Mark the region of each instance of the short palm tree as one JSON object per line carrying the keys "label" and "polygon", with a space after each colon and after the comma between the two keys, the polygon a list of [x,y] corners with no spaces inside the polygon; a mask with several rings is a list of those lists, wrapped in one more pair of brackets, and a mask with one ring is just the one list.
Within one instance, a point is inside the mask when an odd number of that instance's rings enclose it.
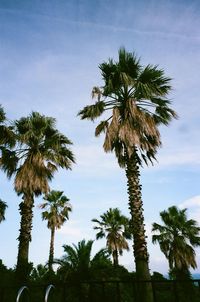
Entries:
{"label": "short palm tree", "polygon": [[104,260],[105,262],[110,260],[109,259],[109,255],[106,249],[102,249],[94,255],[93,259],[91,255],[92,252],[93,240],[88,240],[87,242],[84,238],[82,241],[78,242],[78,244],[77,245],[73,244],[72,246],[68,245],[63,245],[64,251],[65,253],[61,259],[57,259],[55,262],[60,265],[58,270],[64,274],[66,279],[68,274],[72,273],[73,274],[80,280],[86,278],[88,278],[91,267],[96,264],[96,263]]}
{"label": "short palm tree", "polygon": [[5,220],[5,213],[7,206],[7,204],[3,201],[0,199],[0,223]]}
{"label": "short palm tree", "polygon": [[114,266],[117,266],[119,263],[118,258],[119,254],[121,255],[123,254],[123,250],[129,250],[129,248],[128,243],[126,239],[131,239],[130,231],[129,226],[129,220],[126,216],[122,215],[119,209],[117,208],[113,208],[115,209],[110,208],[107,212],[100,215],[100,220],[96,219],[92,219],[92,222],[96,222],[96,226],[94,226],[94,229],[97,230],[96,239],[100,239],[101,238],[106,237],[106,241],[107,247],[112,253],[113,261]]}
{"label": "short palm tree", "polygon": [[[170,101],[166,98],[171,88],[170,83],[170,78],[165,77],[164,72],[156,66],[148,65],[143,68],[134,53],[128,53],[123,47],[119,51],[119,58],[116,63],[112,59],[99,65],[104,84],[102,88],[94,87],[91,95],[98,98],[95,104],[84,107],[79,113],[82,119],[86,119],[93,120],[99,117],[104,113],[107,113],[104,120],[100,122],[96,128],[95,135],[98,136],[103,132],[105,133],[104,148],[105,152],[114,151],[118,160],[119,165],[126,170],[132,229],[134,244],[134,252],[137,277],[143,280],[150,280],[150,276],[148,264],[149,258],[147,248],[144,224],[143,210],[143,206],[141,194],[140,175],[139,168],[144,160],[145,164],[154,159],[157,148],[161,145],[160,136],[158,129],[159,124],[168,125],[172,118],[176,117],[176,113],[170,108]],[[144,297],[148,302],[152,301],[152,291],[150,295],[144,291]]]}
{"label": "short palm tree", "polygon": [[40,205],[40,208],[46,210],[42,212],[42,216],[43,220],[47,220],[47,226],[51,231],[50,249],[49,254],[49,262],[48,260],[49,270],[51,271],[53,270],[52,263],[53,265],[54,253],[54,247],[55,231],[56,229],[60,229],[65,222],[69,219],[69,212],[73,211],[72,210],[72,207],[70,203],[69,204],[69,200],[64,194],[63,196],[63,191],[58,191],[52,190],[43,198],[46,202]]}
{"label": "short palm tree", "polygon": [[70,169],[74,159],[73,154],[67,146],[72,144],[69,139],[58,131],[55,126],[55,119],[51,117],[47,117],[37,112],[33,112],[27,117],[23,117],[14,123],[14,130],[17,142],[15,146],[12,150],[2,150],[1,168],[6,172],[8,177],[14,176],[14,186],[17,193],[22,196],[23,201],[19,205],[21,217],[20,234],[18,238],[19,242],[17,265],[16,269],[18,276],[18,280],[24,281],[27,276],[29,268],[28,262],[29,246],[31,239],[32,220],[33,216],[34,197],[43,194],[47,194],[49,191],[49,181],[51,181],[55,172],[59,167],[67,169]]}
{"label": "short palm tree", "polygon": [[194,270],[197,266],[195,256],[195,252],[194,247],[200,246],[200,228],[195,220],[191,219],[188,220],[186,213],[187,209],[180,210],[175,206],[171,206],[173,207],[169,207],[167,211],[161,211],[160,215],[163,225],[153,223],[152,231],[155,233],[152,237],[153,244],[158,243],[162,252],[163,252],[169,263],[169,267],[171,272],[176,271],[176,277],[180,276],[180,272],[188,272],[191,266]]}

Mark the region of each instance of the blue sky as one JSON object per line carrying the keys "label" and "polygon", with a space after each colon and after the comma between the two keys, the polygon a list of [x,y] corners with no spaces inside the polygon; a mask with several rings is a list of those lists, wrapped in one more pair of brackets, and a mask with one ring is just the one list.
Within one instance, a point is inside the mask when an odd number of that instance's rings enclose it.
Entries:
{"label": "blue sky", "polygon": [[[161,1],[79,0],[58,1],[48,0],[38,1],[24,0],[18,1],[0,0],[0,100],[10,120],[26,116],[33,110],[57,118],[57,128],[69,137],[74,143],[72,148],[77,162],[72,171],[59,171],[51,184],[52,189],[63,190],[70,199],[73,209],[70,219],[56,235],[55,256],[60,257],[63,252],[62,245],[76,243],[83,238],[95,239],[91,218],[97,218],[110,207],[118,207],[128,216],[125,172],[117,166],[114,154],[104,154],[102,146],[103,138],[94,138],[95,124],[79,120],[77,113],[84,106],[91,103],[91,90],[93,86],[102,84],[98,65],[110,57],[117,58],[118,47],[123,46],[129,51],[134,51],[141,59],[142,64],[158,64],[172,80],[173,91],[169,96],[180,119],[172,122],[169,128],[161,127],[163,147],[158,153],[158,162],[152,167],[141,169],[141,180],[143,187],[143,197],[147,232],[149,236],[152,222],[159,222],[159,212],[173,205],[187,207],[189,216],[200,221],[200,143],[199,139],[200,113],[200,94],[199,90],[200,72],[200,1]],[[0,226],[0,237],[1,241],[0,256],[8,267],[13,267],[16,261],[18,232],[20,219],[18,209],[20,201],[13,189],[13,180],[9,181],[1,171],[0,198],[8,203],[7,218]],[[43,199],[37,198],[35,204],[32,241],[30,247],[30,261],[36,263],[45,263],[48,258],[49,240],[50,235],[45,223],[41,219],[41,214],[38,205]],[[167,262],[157,246],[153,246],[149,237],[148,244],[150,255],[150,268],[164,273],[168,270]],[[132,269],[135,267],[131,251],[120,258],[121,263]],[[104,240],[94,243],[94,252],[105,244]],[[198,263],[200,259],[200,251],[196,250]]]}

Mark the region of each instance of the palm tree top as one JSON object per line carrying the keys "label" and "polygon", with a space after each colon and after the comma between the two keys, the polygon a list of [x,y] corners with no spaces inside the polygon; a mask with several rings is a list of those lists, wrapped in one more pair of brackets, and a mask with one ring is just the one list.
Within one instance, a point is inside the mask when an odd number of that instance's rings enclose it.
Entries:
{"label": "palm tree top", "polygon": [[[56,124],[56,119],[52,117],[49,117],[42,115],[38,112],[32,112],[28,117],[24,117],[14,122],[14,124],[16,131],[17,139],[20,146],[24,145],[28,146],[26,152],[24,152],[19,148],[18,152],[21,156],[21,160],[31,148],[35,152],[46,147],[48,148],[50,144],[54,143],[55,153],[58,147],[67,145],[71,145],[72,143],[66,136],[62,134],[55,128]],[[69,166],[63,160],[62,167],[69,168]],[[70,161],[74,162],[73,154],[67,154],[70,155]],[[52,145],[51,148],[52,150]]]}
{"label": "palm tree top", "polygon": [[[44,196],[43,199],[49,202],[49,203],[53,203],[58,200],[62,200],[63,202],[65,201],[69,201],[69,200],[64,194],[63,196],[64,191],[52,190]],[[44,208],[44,206],[41,206],[41,208]]]}
{"label": "palm tree top", "polygon": [[56,120],[51,117],[47,117],[37,112],[33,112],[27,117],[23,117],[13,123],[13,127],[16,138],[16,143],[13,150],[2,150],[2,158],[3,158],[1,167],[6,172],[8,177],[10,177],[14,174],[16,174],[15,181],[15,189],[20,194],[27,191],[34,192],[35,195],[39,195],[42,193],[47,193],[49,189],[48,183],[52,178],[54,173],[59,167],[67,169],[71,169],[71,165],[75,162],[74,156],[72,152],[67,146],[72,144],[70,140],[64,135],[58,131],[55,127]]}
{"label": "palm tree top", "polygon": [[87,241],[84,239],[77,244],[72,244],[72,246],[68,245],[63,245],[64,251],[66,254],[61,258],[61,262],[68,262],[73,269],[79,269],[83,267],[88,268],[90,264],[91,257],[91,253],[92,247],[94,241],[93,240],[89,240]]}
{"label": "palm tree top", "polygon": [[79,241],[77,245],[76,244],[68,245],[63,245],[64,251],[65,253],[60,260],[58,259],[55,261],[62,266],[67,266],[71,268],[76,271],[82,272],[83,273],[87,271],[92,265],[96,263],[100,260],[103,259],[107,259],[108,260],[110,255],[109,254],[107,250],[108,249],[102,249],[97,252],[92,259],[91,251],[92,253],[93,240],[87,240],[87,242],[84,238],[83,240]]}
{"label": "palm tree top", "polygon": [[126,239],[131,239],[130,225],[130,221],[129,220],[126,216],[122,215],[119,209],[117,208],[109,208],[109,210],[101,215],[100,214],[100,219],[92,219],[92,223],[93,222],[97,224],[93,227],[95,231],[96,230],[97,230],[96,237],[97,240],[106,237],[106,243],[108,250],[114,252],[116,257],[118,258],[118,251],[121,256],[122,254],[124,249],[129,251],[128,241],[127,243]]}
{"label": "palm tree top", "polygon": [[94,222],[98,224],[95,226],[94,227],[95,230],[99,230],[100,231],[97,235],[97,239],[104,237],[105,235],[104,231],[107,232],[111,232],[109,231],[116,232],[120,232],[125,234],[127,239],[130,239],[129,226],[129,220],[126,216],[122,215],[120,210],[117,208],[108,208],[110,209],[106,212],[100,215],[100,219],[95,219],[97,218],[92,219],[92,222]]}
{"label": "palm tree top", "polygon": [[69,198],[67,198],[64,194],[63,196],[63,191],[60,191],[52,190],[43,198],[46,202],[43,203],[38,206],[42,209],[46,209],[43,213],[42,211],[42,216],[43,220],[47,220],[47,224],[48,228],[55,228],[59,229],[63,225],[65,221],[69,219],[69,212],[73,211],[72,210],[72,206],[69,202]]}
{"label": "palm tree top", "polygon": [[176,206],[168,207],[168,210],[160,212],[160,216],[164,224],[153,223],[152,231],[155,233],[152,237],[152,242],[154,243],[159,242],[161,250],[169,261],[170,268],[177,267],[181,268],[184,267],[189,267],[196,268],[195,252],[193,247],[200,247],[200,228],[195,220],[191,219],[187,219],[187,214],[186,216],[187,209],[180,209]]}
{"label": "palm tree top", "polygon": [[128,151],[129,156],[133,153],[136,146],[141,153],[141,158],[146,161],[154,159],[155,151],[161,144],[159,131],[157,126],[160,124],[168,125],[173,118],[177,118],[177,114],[170,107],[170,101],[167,97],[171,89],[171,79],[165,76],[163,70],[158,68],[158,66],[148,65],[145,67],[142,66],[134,53],[126,52],[125,48],[120,48],[119,53],[118,61],[109,60],[99,65],[104,85],[101,87],[94,87],[91,95],[97,99],[94,105],[86,106],[78,113],[82,119],[94,120],[99,117],[104,113],[109,112],[106,116],[105,120],[101,121],[96,128],[95,135],[97,136],[104,132],[106,133],[104,148],[106,152],[114,150],[118,159],[119,164],[123,166],[123,160],[124,148]]}
{"label": "palm tree top", "polygon": [[[119,49],[118,57],[118,61],[114,61],[111,59],[99,65],[102,75],[104,82],[105,80],[104,91],[104,96],[110,96],[110,94],[115,94],[117,93],[119,97],[121,96],[125,97],[129,96],[133,96],[137,100],[142,99],[149,98],[149,96],[163,96],[167,94],[171,88],[170,81],[172,80],[169,78],[164,76],[164,69],[158,69],[157,65],[154,66],[149,64],[145,68],[140,64],[140,60],[134,52],[127,52],[123,47]],[[131,91],[128,91],[128,96],[126,93],[125,88],[131,89]],[[123,89],[120,91],[118,90]]]}

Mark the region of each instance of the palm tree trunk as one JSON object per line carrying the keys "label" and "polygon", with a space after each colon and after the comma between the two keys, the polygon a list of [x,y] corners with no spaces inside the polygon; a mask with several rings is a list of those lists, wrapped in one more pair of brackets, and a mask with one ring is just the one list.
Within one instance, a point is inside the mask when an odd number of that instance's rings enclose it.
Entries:
{"label": "palm tree trunk", "polygon": [[53,267],[54,251],[54,245],[55,231],[55,227],[52,227],[51,230],[51,237],[50,244],[49,259],[49,271],[51,272],[53,271]]}
{"label": "palm tree trunk", "polygon": [[113,249],[112,255],[113,259],[113,263],[114,267],[118,266],[119,265],[118,256],[118,252],[116,248],[114,251]]}
{"label": "palm tree trunk", "polygon": [[20,230],[20,234],[18,238],[19,242],[18,251],[17,264],[16,269],[16,273],[17,279],[19,283],[23,283],[26,282],[31,268],[28,260],[29,250],[29,244],[31,240],[32,221],[33,217],[33,208],[34,204],[33,195],[31,194],[24,194],[23,199],[19,206],[19,210],[21,215]]}
{"label": "palm tree trunk", "polygon": [[175,268],[172,270],[171,271],[175,277],[175,278],[177,282],[177,291],[179,299],[182,302],[190,302],[194,301],[195,293],[195,287],[192,281],[192,277],[189,270],[187,266],[181,268]]}
{"label": "palm tree trunk", "polygon": [[133,248],[135,260],[136,270],[136,274],[138,281],[147,281],[143,283],[139,282],[141,290],[139,290],[139,296],[141,302],[153,302],[153,294],[152,287],[150,282],[151,278],[148,265],[149,257],[147,250],[147,246],[144,225],[143,207],[141,190],[140,179],[140,175],[137,154],[137,150],[135,149],[134,153],[129,157],[127,153],[126,158],[126,171],[128,191],[129,201],[129,207],[131,216],[131,220],[133,237]]}

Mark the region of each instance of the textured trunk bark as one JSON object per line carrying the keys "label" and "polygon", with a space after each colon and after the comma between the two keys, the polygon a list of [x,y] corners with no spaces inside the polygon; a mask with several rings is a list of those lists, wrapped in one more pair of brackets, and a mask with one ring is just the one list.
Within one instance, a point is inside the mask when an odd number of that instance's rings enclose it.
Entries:
{"label": "textured trunk bark", "polygon": [[18,250],[17,265],[16,270],[17,282],[22,283],[26,282],[31,268],[30,266],[28,257],[29,253],[29,244],[31,240],[32,221],[33,217],[33,210],[34,202],[33,197],[32,195],[24,194],[23,198],[23,202],[21,202],[19,206],[19,210],[21,215],[20,230],[20,234],[18,238],[19,241]]}
{"label": "textured trunk bark", "polygon": [[55,230],[54,226],[51,230],[51,237],[50,244],[49,259],[49,271],[53,272],[51,271],[53,271],[53,267],[54,251],[54,242],[55,234]]}
{"label": "textured trunk bark", "polygon": [[128,191],[129,201],[129,206],[131,217],[131,222],[133,238],[133,248],[135,260],[137,280],[141,281],[148,281],[144,283],[140,282],[139,285],[139,297],[141,302],[153,302],[153,293],[151,283],[147,282],[151,280],[148,263],[149,257],[147,250],[147,246],[145,232],[144,224],[143,207],[141,190],[139,166],[138,163],[136,149],[130,158],[127,154],[126,157],[126,171]]}
{"label": "textured trunk bark", "polygon": [[118,256],[118,252],[116,248],[112,253],[113,260],[113,264],[115,267],[119,265]]}

